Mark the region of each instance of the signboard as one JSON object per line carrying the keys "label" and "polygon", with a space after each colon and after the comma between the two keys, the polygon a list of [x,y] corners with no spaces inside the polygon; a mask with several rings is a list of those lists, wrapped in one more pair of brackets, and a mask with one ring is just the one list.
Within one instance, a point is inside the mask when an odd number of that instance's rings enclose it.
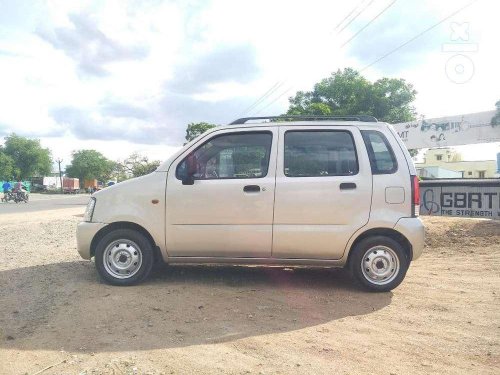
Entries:
{"label": "signboard", "polygon": [[405,123],[401,123],[393,125],[399,135],[405,143],[408,149],[431,148],[481,143],[500,142],[500,125],[494,126],[491,125],[491,119],[495,115],[496,111],[489,111],[476,113],[445,117],[419,120]]}
{"label": "signboard", "polygon": [[420,186],[421,201],[420,206],[420,214],[425,215],[467,217],[500,219],[500,180],[467,180],[461,179],[457,180],[421,181]]}

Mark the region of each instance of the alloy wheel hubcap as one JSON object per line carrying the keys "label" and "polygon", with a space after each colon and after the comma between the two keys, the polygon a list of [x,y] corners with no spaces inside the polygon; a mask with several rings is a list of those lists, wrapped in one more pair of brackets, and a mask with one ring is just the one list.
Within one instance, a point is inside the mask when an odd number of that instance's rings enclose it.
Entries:
{"label": "alloy wheel hubcap", "polygon": [[396,278],[399,272],[400,264],[398,256],[391,248],[384,246],[375,246],[366,251],[361,262],[361,266],[364,277],[370,282],[377,285],[384,285],[389,283]]}
{"label": "alloy wheel hubcap", "polygon": [[106,248],[103,255],[103,263],[106,270],[110,275],[116,278],[123,279],[130,278],[138,272],[142,264],[142,253],[138,245],[132,241],[124,239],[120,239],[112,242]]}

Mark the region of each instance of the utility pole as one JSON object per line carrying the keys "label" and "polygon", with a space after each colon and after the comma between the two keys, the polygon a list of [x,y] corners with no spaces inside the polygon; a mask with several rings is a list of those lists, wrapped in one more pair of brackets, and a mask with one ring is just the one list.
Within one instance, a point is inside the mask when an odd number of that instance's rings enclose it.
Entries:
{"label": "utility pole", "polygon": [[63,159],[59,158],[55,161],[58,163],[59,172],[60,184],[61,185],[60,188],[62,194],[63,192],[63,184],[61,168],[61,164],[63,161]]}

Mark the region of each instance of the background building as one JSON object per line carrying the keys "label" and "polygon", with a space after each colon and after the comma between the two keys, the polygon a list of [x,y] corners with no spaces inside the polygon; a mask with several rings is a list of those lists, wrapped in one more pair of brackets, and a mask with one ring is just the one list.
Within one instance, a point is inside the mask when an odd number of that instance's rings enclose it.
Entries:
{"label": "background building", "polygon": [[496,175],[496,160],[466,161],[462,160],[462,155],[452,148],[438,148],[427,150],[422,163],[414,163],[419,177],[436,178],[494,178]]}

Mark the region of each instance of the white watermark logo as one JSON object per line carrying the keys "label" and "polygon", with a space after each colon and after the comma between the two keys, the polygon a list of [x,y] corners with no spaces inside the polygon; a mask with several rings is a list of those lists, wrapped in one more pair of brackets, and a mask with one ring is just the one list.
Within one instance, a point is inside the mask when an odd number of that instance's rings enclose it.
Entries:
{"label": "white watermark logo", "polygon": [[448,78],[453,82],[459,84],[463,84],[471,80],[474,74],[474,64],[470,56],[471,53],[477,52],[478,48],[477,43],[470,42],[469,26],[468,22],[461,23],[453,22],[451,25],[451,42],[442,45],[442,51],[446,53],[454,53],[447,61],[445,67],[445,71]]}

